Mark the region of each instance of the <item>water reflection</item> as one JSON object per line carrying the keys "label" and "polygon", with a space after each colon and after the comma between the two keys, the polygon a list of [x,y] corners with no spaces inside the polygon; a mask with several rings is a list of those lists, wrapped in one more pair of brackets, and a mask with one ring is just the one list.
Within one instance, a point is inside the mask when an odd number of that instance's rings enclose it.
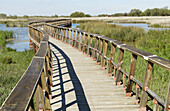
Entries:
{"label": "water reflection", "polygon": [[30,50],[29,49],[29,41],[28,32],[28,28],[26,27],[22,28],[18,27],[6,27],[5,24],[0,24],[0,30],[7,31],[13,31],[14,33],[14,39],[6,44],[6,47],[9,47],[17,50],[18,51]]}

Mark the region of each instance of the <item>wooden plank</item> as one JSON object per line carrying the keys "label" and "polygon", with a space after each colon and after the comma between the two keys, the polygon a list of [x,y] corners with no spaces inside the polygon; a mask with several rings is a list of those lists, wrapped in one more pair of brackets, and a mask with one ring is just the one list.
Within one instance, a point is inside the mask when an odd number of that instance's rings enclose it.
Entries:
{"label": "wooden plank", "polygon": [[151,61],[151,62],[156,64],[170,71],[170,61],[164,59],[160,57],[149,57],[149,59],[147,60]]}
{"label": "wooden plank", "polygon": [[33,58],[31,63],[29,67],[18,83],[15,87],[14,89],[7,99],[3,105],[1,110],[5,110],[7,111],[11,110],[12,111],[12,110],[19,111],[23,111],[27,109],[32,97],[35,90],[37,84],[41,75],[41,74],[43,67],[44,63],[44,59],[42,58]]}
{"label": "wooden plank", "polygon": [[47,43],[43,43],[43,41],[40,45],[40,47],[38,51],[35,56],[40,57],[45,57],[47,53],[48,45],[48,41]]}

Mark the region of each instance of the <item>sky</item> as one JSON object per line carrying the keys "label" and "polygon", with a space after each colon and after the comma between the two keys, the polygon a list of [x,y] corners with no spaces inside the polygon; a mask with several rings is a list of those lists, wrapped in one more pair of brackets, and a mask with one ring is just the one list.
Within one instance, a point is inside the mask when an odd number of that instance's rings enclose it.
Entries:
{"label": "sky", "polygon": [[80,11],[91,15],[108,14],[119,13],[130,12],[131,9],[139,9],[143,11],[149,8],[162,8],[166,6],[168,6],[170,10],[170,0],[0,0],[0,13],[6,13],[7,15],[11,14],[12,15],[19,15],[17,16],[30,15],[32,16],[37,15],[50,16],[55,14],[58,15],[69,15],[74,12],[76,11]]}

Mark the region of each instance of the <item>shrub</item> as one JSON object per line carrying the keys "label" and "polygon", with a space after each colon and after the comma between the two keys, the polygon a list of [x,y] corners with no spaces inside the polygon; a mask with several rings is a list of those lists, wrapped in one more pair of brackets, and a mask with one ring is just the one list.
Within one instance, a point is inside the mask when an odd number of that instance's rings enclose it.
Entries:
{"label": "shrub", "polygon": [[11,64],[12,62],[12,57],[8,55],[4,57],[1,59],[1,62],[4,64]]}

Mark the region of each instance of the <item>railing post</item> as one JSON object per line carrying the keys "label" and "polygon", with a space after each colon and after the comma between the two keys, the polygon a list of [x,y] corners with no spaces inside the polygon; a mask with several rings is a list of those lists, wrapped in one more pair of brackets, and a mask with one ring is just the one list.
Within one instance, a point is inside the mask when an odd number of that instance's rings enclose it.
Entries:
{"label": "railing post", "polygon": [[124,50],[119,48],[119,54],[118,61],[118,65],[116,75],[116,85],[120,85],[121,84],[120,80],[121,82],[121,72],[120,71],[122,67],[123,60]]}
{"label": "railing post", "polygon": [[66,45],[68,43],[69,37],[69,29],[67,29],[66,41]]}
{"label": "railing post", "polygon": [[116,46],[112,44],[112,41],[111,43],[111,47],[110,58],[108,68],[108,76],[112,76],[113,66],[112,62],[114,61],[115,52]]}
{"label": "railing post", "polygon": [[77,31],[77,36],[75,42],[75,46],[74,46],[76,50],[78,48],[79,38],[79,34],[80,34],[77,30],[76,33]]}
{"label": "railing post", "polygon": [[169,111],[170,109],[170,81],[169,84],[167,95],[165,106],[165,111]]}
{"label": "railing post", "polygon": [[139,86],[140,85],[136,84],[136,93],[135,104],[138,104],[139,102]]}
{"label": "railing post", "polygon": [[59,39],[60,29],[61,28],[57,28],[57,31],[56,38]]}
{"label": "railing post", "polygon": [[157,111],[158,107],[158,103],[157,100],[153,99],[153,111]]}
{"label": "railing post", "polygon": [[89,40],[87,52],[87,56],[90,57],[90,51],[91,47],[90,49],[92,41],[92,38],[89,33],[88,35]]}
{"label": "railing post", "polygon": [[63,42],[65,42],[66,33],[66,29],[62,29],[64,30],[64,31],[63,35],[64,33],[63,38]]}
{"label": "railing post", "polygon": [[64,35],[64,30],[65,29],[61,28],[61,36],[60,34],[61,39],[59,40],[63,41]]}
{"label": "railing post", "polygon": [[76,33],[74,29],[73,32],[73,36],[72,43],[72,47],[74,47],[75,43],[75,34],[76,36],[75,32]]}
{"label": "railing post", "polygon": [[30,38],[29,45],[31,51],[33,48],[33,43],[31,39]]}
{"label": "railing post", "polygon": [[132,87],[133,83],[132,78],[134,77],[135,73],[136,63],[137,59],[137,55],[133,54],[131,56],[131,62],[129,75],[127,85],[126,93],[126,97],[131,97]]}
{"label": "railing post", "polygon": [[105,59],[107,52],[108,41],[105,40],[104,43],[103,54],[101,62],[101,69],[104,70],[105,69],[105,65],[106,61]]}
{"label": "railing post", "polygon": [[33,51],[35,51],[35,43],[33,41],[32,45],[33,47]]}
{"label": "railing post", "polygon": [[58,39],[59,38],[60,41],[62,37],[61,38],[62,34],[62,29],[60,27],[59,31],[60,29],[59,35]]}
{"label": "railing post", "polygon": [[99,39],[96,35],[96,39],[95,43],[96,41],[95,46],[95,51],[93,60],[97,60],[97,56],[98,52],[97,53],[99,44]]}
{"label": "railing post", "polygon": [[153,67],[153,63],[152,63],[149,61],[147,61],[147,63],[145,75],[143,85],[141,97],[140,105],[140,109],[138,110],[143,111],[147,110],[146,109],[146,107],[148,95],[146,91],[149,87],[152,73]]}
{"label": "railing post", "polygon": [[103,41],[100,37],[99,41],[100,39],[99,48],[97,59],[97,64],[100,65],[101,63],[101,55],[103,47]]}
{"label": "railing post", "polygon": [[84,33],[85,38],[83,46],[83,52],[85,55],[86,51],[86,47],[87,43],[88,35]]}
{"label": "railing post", "polygon": [[[37,87],[35,93],[35,95],[36,107],[37,111],[43,110],[42,111],[44,110],[45,111],[44,100],[42,88],[41,84],[42,86],[41,81],[41,80],[40,78],[38,85],[37,83]],[[43,73],[43,72],[42,71],[42,73]]]}
{"label": "railing post", "polygon": [[84,34],[81,32],[80,33],[80,38],[79,47],[79,51],[82,51],[82,43]]}
{"label": "railing post", "polygon": [[36,44],[36,53],[38,50],[38,46]]}
{"label": "railing post", "polygon": [[92,52],[92,58],[94,62],[96,59],[96,53],[98,42],[98,40],[96,36],[94,36],[95,41],[94,46],[94,48]]}
{"label": "railing post", "polygon": [[70,29],[69,42],[70,46],[71,45],[72,37],[72,29]]}

